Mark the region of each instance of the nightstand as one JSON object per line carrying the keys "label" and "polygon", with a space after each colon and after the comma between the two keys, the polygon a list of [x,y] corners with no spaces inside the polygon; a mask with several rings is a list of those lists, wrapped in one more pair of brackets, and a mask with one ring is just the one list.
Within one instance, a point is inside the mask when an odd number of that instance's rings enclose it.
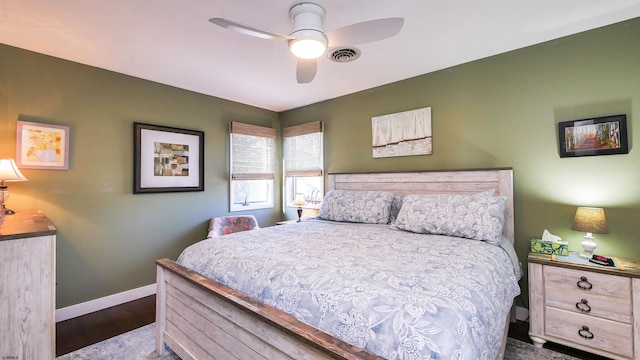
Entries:
{"label": "nightstand", "polygon": [[551,255],[530,253],[528,257],[530,318],[530,336],[536,346],[542,347],[545,342],[550,341],[615,359],[640,359],[640,264],[619,260],[624,269],[554,260]]}

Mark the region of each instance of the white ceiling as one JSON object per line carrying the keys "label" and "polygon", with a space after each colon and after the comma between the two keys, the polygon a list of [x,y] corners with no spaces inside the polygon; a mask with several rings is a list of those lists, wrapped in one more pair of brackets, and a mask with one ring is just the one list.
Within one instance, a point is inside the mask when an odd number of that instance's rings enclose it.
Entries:
{"label": "white ceiling", "polygon": [[326,58],[320,58],[316,78],[310,84],[297,84],[295,75],[296,61],[284,42],[254,38],[217,27],[207,20],[212,17],[222,17],[272,32],[288,35],[290,31],[289,7],[301,1],[284,0],[1,0],[0,5],[0,42],[9,45],[197,92],[276,111],[283,111],[404,79],[640,16],[640,0],[316,0],[327,12],[323,30],[328,31],[358,22],[387,17],[404,17],[405,23],[400,35],[381,41],[357,46],[362,52],[361,58],[349,63],[335,63]]}

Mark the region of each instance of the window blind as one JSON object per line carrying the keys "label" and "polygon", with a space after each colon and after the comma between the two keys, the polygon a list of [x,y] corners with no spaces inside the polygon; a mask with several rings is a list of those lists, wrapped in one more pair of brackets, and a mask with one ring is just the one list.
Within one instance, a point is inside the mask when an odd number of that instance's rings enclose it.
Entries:
{"label": "window blind", "polygon": [[275,129],[235,122],[230,122],[231,144],[231,180],[270,180],[274,179],[275,169],[275,145],[276,133]]}
{"label": "window blind", "polygon": [[323,176],[323,124],[319,121],[309,123],[290,127],[283,128],[283,148],[284,158],[285,176],[290,177],[302,177]]}

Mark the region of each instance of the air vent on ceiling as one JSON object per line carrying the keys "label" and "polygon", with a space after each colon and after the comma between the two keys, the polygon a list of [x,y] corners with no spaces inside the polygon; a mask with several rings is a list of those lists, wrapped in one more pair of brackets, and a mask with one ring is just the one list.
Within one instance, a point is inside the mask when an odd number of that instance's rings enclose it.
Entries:
{"label": "air vent on ceiling", "polygon": [[340,48],[332,50],[328,54],[329,59],[335,62],[341,62],[341,63],[353,61],[357,59],[360,55],[360,50],[353,47],[347,48]]}

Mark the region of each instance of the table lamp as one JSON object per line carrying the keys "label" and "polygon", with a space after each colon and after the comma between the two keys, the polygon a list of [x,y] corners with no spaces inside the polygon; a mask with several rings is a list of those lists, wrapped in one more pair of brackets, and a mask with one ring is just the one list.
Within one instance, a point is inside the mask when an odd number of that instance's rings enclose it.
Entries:
{"label": "table lamp", "polygon": [[296,221],[300,222],[301,221],[302,211],[303,211],[301,206],[306,204],[306,201],[303,193],[297,193],[294,199],[293,204],[293,205],[298,206],[297,212],[298,216],[298,220]]}
{"label": "table lamp", "polygon": [[581,242],[585,255],[589,258],[591,258],[595,249],[596,249],[597,245],[594,241],[593,233],[602,234],[608,234],[608,228],[604,211],[602,208],[584,207],[578,207],[573,221],[572,230],[586,232],[585,240]]}
{"label": "table lamp", "polygon": [[29,180],[21,173],[13,159],[7,158],[5,159],[0,159],[0,194],[2,205],[2,211],[7,215],[15,214],[14,210],[6,209],[6,202],[9,197],[8,185],[7,187],[6,182],[23,181]]}

